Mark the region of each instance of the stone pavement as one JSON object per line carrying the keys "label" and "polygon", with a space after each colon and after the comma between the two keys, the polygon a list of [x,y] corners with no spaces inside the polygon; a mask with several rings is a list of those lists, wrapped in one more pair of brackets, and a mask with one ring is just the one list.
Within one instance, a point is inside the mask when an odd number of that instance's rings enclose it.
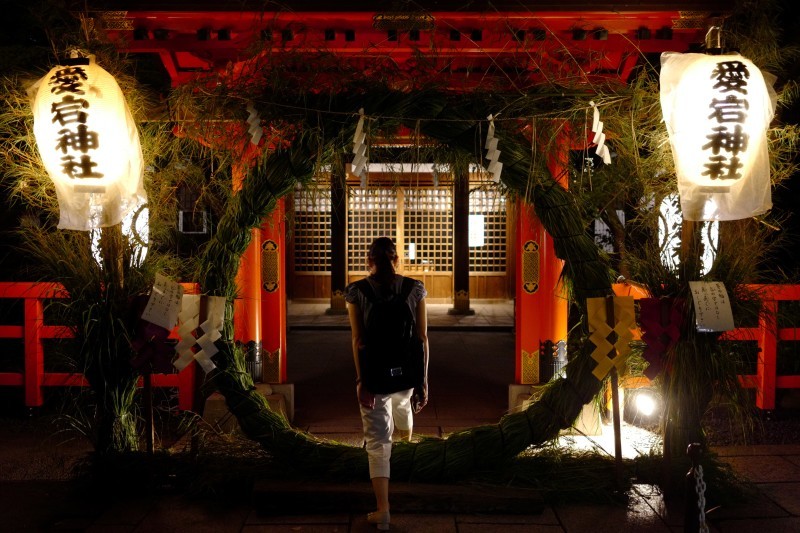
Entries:
{"label": "stone pavement", "polygon": [[[52,435],[25,432],[26,424],[0,424],[0,532],[49,531],[128,532],[359,532],[373,531],[358,505],[336,510],[330,490],[370,496],[368,481],[330,488],[328,492],[309,489],[305,512],[279,506],[279,497],[262,490],[253,497],[219,493],[219,499],[193,498],[183,493],[166,491],[119,499],[110,494],[89,494],[62,476],[66,465],[85,455],[88,448],[78,441],[64,445]],[[445,435],[457,429],[497,421],[508,407],[507,389],[514,377],[513,307],[509,304],[476,307],[475,316],[448,316],[446,306],[431,306],[431,404],[417,417],[415,430],[420,434]],[[683,502],[665,499],[654,486],[637,484],[626,504],[608,505],[575,504],[550,506],[532,495],[528,513],[523,504],[490,513],[491,492],[473,508],[463,504],[477,490],[444,512],[419,512],[419,499],[444,499],[447,494],[470,487],[397,485],[391,531],[420,533],[537,532],[601,533],[606,532],[683,532]],[[288,343],[288,377],[295,387],[295,424],[320,436],[358,444],[360,434],[346,317],[324,315],[324,306],[304,304],[302,308],[290,306],[290,328]],[[726,447],[714,450],[740,474],[750,480],[755,489],[743,504],[709,511],[712,532],[800,532],[800,444],[787,446]]]}

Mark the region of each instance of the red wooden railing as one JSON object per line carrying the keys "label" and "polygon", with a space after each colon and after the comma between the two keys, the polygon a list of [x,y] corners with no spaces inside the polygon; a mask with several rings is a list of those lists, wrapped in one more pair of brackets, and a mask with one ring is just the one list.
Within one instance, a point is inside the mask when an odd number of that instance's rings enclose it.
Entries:
{"label": "red wooden railing", "polygon": [[[24,367],[22,372],[0,372],[0,386],[18,386],[24,387],[25,405],[33,408],[44,404],[44,387],[86,386],[87,382],[81,373],[49,372],[45,370],[43,340],[71,338],[73,334],[71,330],[64,326],[44,324],[44,299],[67,298],[68,295],[61,285],[56,283],[0,282],[0,298],[24,300],[24,313],[22,325],[0,325],[0,338],[9,339],[22,339],[24,348]],[[194,391],[194,376],[196,365],[190,364],[181,373],[163,374],[152,374],[152,383],[153,387],[175,387],[178,391],[178,405],[181,410],[191,410]],[[195,284],[183,284],[186,293],[196,293],[198,289]]]}
{"label": "red wooden railing", "polygon": [[[779,341],[800,341],[800,328],[791,327],[783,328],[778,327],[778,306],[780,301],[800,301],[800,285],[747,285],[748,290],[758,295],[763,303],[758,326],[751,328],[738,328],[723,335],[721,339],[732,341],[755,341],[758,346],[758,354],[756,374],[738,376],[743,387],[756,389],[756,406],[765,410],[775,409],[776,403],[776,389],[800,389],[800,375],[777,375],[777,354]],[[632,296],[636,299],[650,296],[645,290],[626,284],[618,284],[613,287],[617,295]]]}
{"label": "red wooden railing", "polygon": [[742,386],[756,389],[756,406],[762,409],[774,409],[776,405],[776,389],[800,389],[800,375],[777,375],[777,354],[779,341],[800,341],[800,328],[792,327],[782,328],[778,326],[778,306],[780,301],[800,301],[800,285],[753,285],[749,287],[758,293],[762,301],[762,310],[757,328],[739,328],[725,334],[723,338],[729,340],[757,341],[759,350],[756,374],[740,376]]}
{"label": "red wooden railing", "polygon": [[[0,325],[0,338],[11,339],[22,339],[24,347],[24,370],[20,372],[0,372],[0,386],[24,387],[26,405],[30,407],[41,406],[44,401],[44,387],[85,386],[87,382],[81,373],[45,372],[43,339],[71,338],[72,332],[64,326],[44,324],[44,300],[68,297],[62,286],[56,283],[0,282],[0,298],[20,299],[24,301],[24,315],[22,325]],[[776,389],[800,389],[800,375],[777,375],[777,350],[779,341],[800,341],[800,327],[779,328],[777,318],[779,301],[800,301],[800,285],[752,285],[748,287],[761,296],[763,307],[758,327],[748,328],[738,328],[724,335],[723,340],[757,341],[759,351],[756,374],[739,376],[743,387],[756,388],[756,406],[762,409],[775,409]],[[178,389],[179,409],[191,410],[194,388],[194,376],[196,365],[192,364],[179,373],[167,374],[153,374],[152,381],[154,387],[174,387]],[[633,295],[636,299],[648,296],[645,292],[627,285],[615,285],[615,292],[620,295]],[[199,290],[195,284],[183,284],[188,294]]]}

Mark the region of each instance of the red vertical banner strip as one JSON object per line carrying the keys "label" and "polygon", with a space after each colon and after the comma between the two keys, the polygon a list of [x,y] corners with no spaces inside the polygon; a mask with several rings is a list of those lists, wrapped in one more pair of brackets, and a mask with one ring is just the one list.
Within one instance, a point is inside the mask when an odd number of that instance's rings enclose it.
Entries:
{"label": "red vertical banner strip", "polygon": [[285,204],[282,198],[277,204],[271,215],[261,228],[261,306],[263,323],[263,381],[270,383],[283,383],[287,382],[286,369],[286,349],[287,327],[286,304],[286,243]]}

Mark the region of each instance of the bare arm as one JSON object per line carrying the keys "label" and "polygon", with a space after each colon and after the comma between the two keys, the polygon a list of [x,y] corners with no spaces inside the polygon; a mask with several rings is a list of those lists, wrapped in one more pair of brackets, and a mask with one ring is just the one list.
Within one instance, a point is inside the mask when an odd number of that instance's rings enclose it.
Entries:
{"label": "bare arm", "polygon": [[359,350],[363,347],[363,339],[364,327],[360,305],[353,303],[347,303],[348,313],[351,329],[351,333],[353,357],[356,371],[357,395],[360,404],[367,408],[374,408],[375,399],[373,394],[363,387],[361,381],[362,377],[360,373],[361,371]]}
{"label": "bare arm", "polygon": [[424,297],[417,303],[416,318],[417,337],[422,341],[424,358],[423,373],[423,381],[421,390],[414,389],[414,411],[418,412],[428,403],[428,376],[429,354],[429,344],[427,332],[427,311]]}
{"label": "bare arm", "polygon": [[352,349],[356,372],[357,383],[361,381],[360,371],[359,348],[363,346],[363,342],[362,338],[364,326],[363,325],[361,309],[359,305],[354,303],[347,303],[348,313],[351,330]]}

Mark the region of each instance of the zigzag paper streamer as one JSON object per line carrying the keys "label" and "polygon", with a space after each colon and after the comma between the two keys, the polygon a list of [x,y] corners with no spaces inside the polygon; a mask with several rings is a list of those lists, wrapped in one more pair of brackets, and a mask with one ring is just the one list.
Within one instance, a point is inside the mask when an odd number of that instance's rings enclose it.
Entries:
{"label": "zigzag paper streamer", "polygon": [[352,165],[353,173],[361,178],[361,188],[366,187],[366,167],[368,160],[366,153],[367,147],[365,143],[366,137],[364,130],[364,124],[365,118],[363,108],[358,110],[360,115],[354,137],[354,145],[352,151],[354,155]]}
{"label": "zigzag paper streamer", "polygon": [[[598,363],[592,374],[599,380],[603,380],[615,366],[618,373],[623,371],[629,354],[631,350],[630,343],[633,339],[632,330],[635,326],[634,301],[633,297],[627,296],[625,297],[613,297],[613,327],[609,325],[606,307],[606,298],[593,298],[587,299],[588,322],[590,333],[589,340],[597,347],[590,356]],[[609,337],[613,332],[617,335],[613,343],[609,341]]]}
{"label": "zigzag paper streamer", "polygon": [[603,132],[604,123],[600,119],[599,111],[596,105],[592,100],[590,104],[593,109],[593,117],[592,130],[595,134],[591,142],[596,145],[596,154],[601,158],[605,164],[611,164],[612,160],[611,159],[610,152],[607,145],[605,144],[606,136]]}
{"label": "zigzag paper streamer", "polygon": [[221,332],[225,310],[225,298],[218,296],[206,297],[206,320],[199,325],[200,301],[201,295],[184,295],[179,320],[178,333],[180,340],[175,348],[179,356],[173,364],[179,370],[183,370],[192,360],[196,360],[206,373],[217,368],[210,358],[219,351],[214,344],[221,336]]}
{"label": "zigzag paper streamer", "polygon": [[495,130],[494,117],[491,113],[487,118],[489,121],[488,129],[485,143],[486,155],[486,159],[490,161],[487,167],[487,171],[492,174],[492,178],[495,183],[499,183],[503,165],[499,160],[499,156],[501,152],[497,149],[499,140],[498,138],[494,137]]}
{"label": "zigzag paper streamer", "polygon": [[249,115],[246,121],[249,125],[248,132],[251,137],[251,143],[257,146],[263,134],[263,130],[261,126],[261,119],[259,114],[252,102],[248,102],[246,109]]}

